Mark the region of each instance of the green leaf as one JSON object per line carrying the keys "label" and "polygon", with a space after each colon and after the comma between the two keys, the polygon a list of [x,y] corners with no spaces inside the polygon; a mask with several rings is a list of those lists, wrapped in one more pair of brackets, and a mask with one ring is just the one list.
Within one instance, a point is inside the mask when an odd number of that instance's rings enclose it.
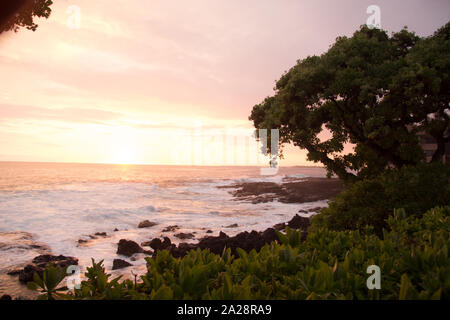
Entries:
{"label": "green leaf", "polygon": [[34,290],[32,291],[38,290],[38,286],[39,287],[37,283],[35,282],[31,282],[31,281],[27,283],[27,288],[30,290]]}
{"label": "green leaf", "polygon": [[172,289],[166,286],[161,286],[156,292],[153,297],[154,300],[169,300],[173,298],[173,294]]}
{"label": "green leaf", "polygon": [[406,273],[402,275],[401,280],[399,296],[399,300],[407,300],[408,298],[408,291],[409,291],[411,287],[411,283]]}

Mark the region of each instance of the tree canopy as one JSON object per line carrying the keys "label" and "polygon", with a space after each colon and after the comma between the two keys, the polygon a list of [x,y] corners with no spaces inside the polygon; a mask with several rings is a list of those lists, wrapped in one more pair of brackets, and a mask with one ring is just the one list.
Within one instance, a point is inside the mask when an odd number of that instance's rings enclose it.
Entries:
{"label": "tree canopy", "polygon": [[[256,128],[278,128],[280,132],[280,145],[291,143],[307,151],[308,160],[323,163],[329,175],[336,174],[342,179],[353,180],[378,174],[387,168],[415,164],[426,159],[419,143],[417,132],[425,132],[433,136],[439,147],[433,156],[433,161],[438,161],[445,152],[445,143],[449,141],[449,111],[450,27],[449,23],[429,37],[421,38],[405,29],[390,36],[384,31],[363,26],[350,37],[339,37],[327,52],[319,56],[311,56],[299,61],[276,82],[275,94],[254,106],[249,118]],[[344,154],[344,146],[348,143],[355,145],[352,152]],[[324,141],[323,136],[329,136]]]}
{"label": "tree canopy", "polygon": [[35,17],[42,18],[40,17],[48,18],[52,12],[50,6],[54,3],[50,0],[2,0],[0,4],[0,33],[12,30],[16,32],[18,31],[20,27],[25,27],[30,30],[35,31],[38,26],[33,20]]}

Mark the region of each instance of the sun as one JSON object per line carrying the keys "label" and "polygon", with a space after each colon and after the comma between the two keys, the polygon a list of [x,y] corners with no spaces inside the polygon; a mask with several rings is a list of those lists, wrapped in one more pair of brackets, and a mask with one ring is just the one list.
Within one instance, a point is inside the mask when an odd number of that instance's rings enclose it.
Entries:
{"label": "sun", "polygon": [[110,162],[114,164],[138,164],[137,157],[136,158],[137,151],[132,148],[122,147],[118,147],[113,153]]}
{"label": "sun", "polygon": [[108,138],[105,144],[107,152],[106,157],[107,163],[118,164],[138,164],[140,163],[139,159],[143,160],[141,156],[142,149],[138,132],[132,128],[126,127],[116,127],[113,132]]}

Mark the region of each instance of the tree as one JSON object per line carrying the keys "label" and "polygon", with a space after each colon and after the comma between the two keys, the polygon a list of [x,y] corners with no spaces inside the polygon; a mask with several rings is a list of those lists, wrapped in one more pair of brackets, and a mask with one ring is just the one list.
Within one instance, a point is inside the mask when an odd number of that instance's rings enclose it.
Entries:
{"label": "tree", "polygon": [[[445,151],[445,144],[449,139],[449,93],[450,42],[449,37],[450,23],[428,38],[420,38],[406,28],[390,37],[385,31],[363,26],[350,37],[339,37],[326,53],[319,56],[310,56],[300,61],[277,81],[274,96],[268,97],[261,103],[254,106],[249,118],[256,128],[278,128],[280,132],[280,146],[290,143],[307,150],[308,161],[321,162],[326,168],[329,176],[335,174],[346,181],[377,175],[388,167],[400,168],[405,165],[413,165],[425,159],[417,134],[421,130],[432,135],[439,144],[434,161]],[[347,154],[342,153],[346,143],[354,144],[354,150]],[[318,136],[327,131],[329,138],[324,140]]]}
{"label": "tree", "polygon": [[402,74],[399,83],[410,90],[409,95],[411,104],[419,100],[419,105],[423,107],[423,112],[437,110],[432,114],[430,113],[419,115],[418,122],[423,118],[424,120],[420,123],[425,132],[432,136],[437,144],[437,150],[433,155],[431,161],[436,162],[441,160],[445,154],[445,145],[450,141],[449,118],[450,114],[449,110],[450,94],[450,23],[437,31],[433,37],[424,39],[415,46],[408,57],[411,68],[406,72]]}
{"label": "tree", "polygon": [[54,3],[50,0],[2,0],[0,4],[0,33],[12,30],[16,32],[18,31],[20,27],[25,27],[30,30],[35,31],[38,26],[34,21],[34,17],[41,17],[48,18],[52,12],[50,6]]}

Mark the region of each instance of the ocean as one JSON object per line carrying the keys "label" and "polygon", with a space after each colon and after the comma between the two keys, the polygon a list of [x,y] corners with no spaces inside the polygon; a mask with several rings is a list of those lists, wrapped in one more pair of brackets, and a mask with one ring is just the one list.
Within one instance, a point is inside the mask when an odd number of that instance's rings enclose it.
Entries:
{"label": "ocean", "polygon": [[[325,177],[325,169],[318,167],[280,167],[277,176],[261,176],[259,167],[216,167],[135,165],[0,162],[0,273],[25,263],[44,251],[57,255],[67,255],[79,258],[81,267],[89,266],[91,257],[97,260],[103,259],[107,270],[111,269],[113,259],[117,258],[117,244],[120,239],[129,239],[140,243],[156,237],[167,236],[175,243],[181,242],[170,233],[162,232],[163,228],[172,225],[180,226],[177,232],[190,232],[195,234],[195,239],[182,241],[193,242],[206,235],[208,230],[214,231],[209,235],[217,235],[221,230],[231,235],[244,231],[263,230],[277,223],[290,220],[299,210],[326,205],[325,201],[300,204],[285,204],[278,201],[254,204],[249,201],[237,201],[230,193],[230,189],[217,187],[246,182],[281,182],[286,179],[293,180],[309,177]],[[145,219],[158,223],[155,227],[141,229],[136,226]],[[131,262],[137,267],[145,265],[145,259],[132,260],[120,257]],[[99,232],[106,232],[107,237],[90,237]],[[238,224],[236,228],[225,228],[233,224]],[[80,244],[79,239],[87,241]]]}

